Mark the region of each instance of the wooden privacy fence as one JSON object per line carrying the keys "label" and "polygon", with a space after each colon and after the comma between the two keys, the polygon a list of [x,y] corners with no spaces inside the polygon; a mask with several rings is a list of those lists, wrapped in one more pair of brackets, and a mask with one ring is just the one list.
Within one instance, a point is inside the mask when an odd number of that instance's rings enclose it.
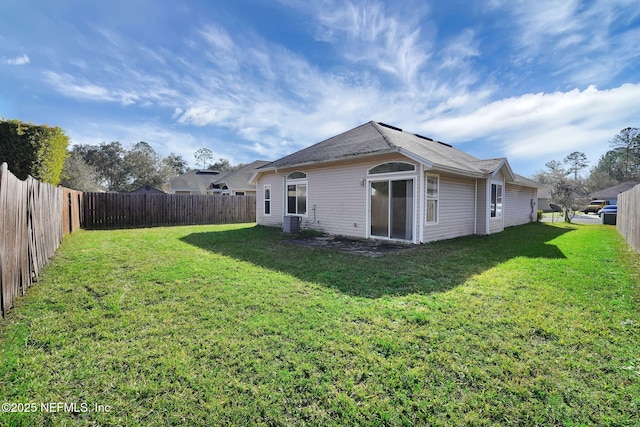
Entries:
{"label": "wooden privacy fence", "polygon": [[55,252],[63,238],[62,215],[62,190],[49,184],[42,183],[30,177],[23,181],[14,176],[9,170],[6,163],[2,163],[0,170],[0,284],[1,291],[0,302],[3,317],[11,307],[16,297],[25,294],[30,285],[39,278],[41,270]]}
{"label": "wooden privacy fence", "polygon": [[617,230],[636,251],[640,252],[640,185],[636,185],[635,187],[618,195]]}
{"label": "wooden privacy fence", "polygon": [[82,228],[91,229],[104,229],[177,225],[216,224],[231,223],[254,222],[256,217],[256,196],[208,195],[143,194],[121,193],[83,193],[83,209]]}
{"label": "wooden privacy fence", "polygon": [[1,163],[0,173],[0,304],[3,317],[12,306],[17,295],[24,295],[33,282],[37,281],[41,271],[61,243],[63,236],[81,228],[96,229],[107,229],[137,227],[254,222],[256,217],[256,196],[192,195],[109,193],[84,193],[40,182],[30,177],[22,182],[9,171],[6,163]]}

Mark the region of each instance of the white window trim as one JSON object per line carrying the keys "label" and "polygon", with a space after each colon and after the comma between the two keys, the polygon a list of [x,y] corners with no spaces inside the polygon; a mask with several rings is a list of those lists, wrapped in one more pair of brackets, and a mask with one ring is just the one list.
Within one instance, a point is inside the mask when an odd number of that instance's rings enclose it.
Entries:
{"label": "white window trim", "polygon": [[[262,195],[263,200],[263,204],[262,209],[263,207],[263,215],[266,216],[271,216],[272,206],[273,208],[272,198],[273,200],[272,195],[271,184],[267,184],[263,185],[263,191]],[[265,213],[265,202],[269,200],[269,213]],[[268,200],[265,196],[265,195],[267,188],[269,191],[269,197]]]}
{"label": "white window trim", "polygon": [[[309,190],[308,179],[285,179],[284,209],[286,216],[295,216],[304,218],[308,217],[309,197]],[[294,213],[288,213],[288,185],[296,185],[296,192],[297,190],[297,185],[302,185],[302,184],[306,186],[306,209],[304,214]],[[296,211],[297,209],[297,199],[296,201]]]}
{"label": "white window trim", "polygon": [[[380,163],[372,167],[367,170],[367,176],[374,177],[389,175],[416,174],[416,165],[412,163],[404,161],[399,160],[397,161],[389,161]],[[375,173],[371,173],[371,170],[383,165],[387,164],[389,163],[400,163],[408,165],[414,168],[413,170],[401,171],[389,172]]]}
{"label": "white window trim", "polygon": [[[505,203],[505,188],[504,181],[490,181],[489,198],[489,217],[491,221],[499,221],[503,220],[504,215]],[[491,206],[492,202],[491,198],[492,194],[492,189],[493,185],[500,186],[501,188],[501,208],[499,211],[496,205],[496,215],[491,217]],[[496,202],[497,205],[497,199]]]}
{"label": "white window trim", "polygon": [[[424,188],[424,224],[427,226],[433,226],[439,224],[439,220],[440,216],[439,212],[440,206],[440,175],[431,173],[425,173]],[[437,178],[437,198],[428,198],[428,178],[429,176]],[[436,200],[436,221],[427,221],[428,203],[429,200]]]}
{"label": "white window trim", "polygon": [[[365,235],[367,239],[372,238],[379,240],[384,240],[393,241],[418,243],[420,239],[418,235],[418,225],[422,222],[417,218],[416,207],[418,202],[417,200],[418,178],[415,172],[407,171],[402,172],[394,172],[382,174],[377,174],[371,175],[365,180],[366,184],[366,222],[365,220],[366,231]],[[371,182],[379,182],[405,180],[409,180],[410,178],[413,182],[413,192],[414,198],[413,203],[412,216],[413,238],[410,240],[391,238],[379,236],[373,236],[371,233]]]}

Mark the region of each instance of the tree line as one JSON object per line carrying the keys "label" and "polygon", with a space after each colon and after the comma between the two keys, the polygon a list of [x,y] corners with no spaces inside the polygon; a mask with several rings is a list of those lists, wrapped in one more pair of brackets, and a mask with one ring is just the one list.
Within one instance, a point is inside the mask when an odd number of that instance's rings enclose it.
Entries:
{"label": "tree line", "polygon": [[588,167],[589,163],[585,154],[581,152],[573,152],[566,156],[563,161],[551,160],[545,164],[546,169],[533,176],[533,180],[543,184],[550,184],[551,201],[562,206],[565,213],[565,219],[571,221],[571,211],[581,208],[576,203],[577,195],[583,194],[587,199],[589,194],[628,181],[640,181],[640,128],[628,127],[623,129],[609,141],[610,149],[598,161],[586,177],[581,177],[581,172]]}
{"label": "tree line", "polygon": [[[30,175],[40,181],[82,191],[99,191],[128,192],[144,186],[160,188],[173,178],[189,171],[189,164],[182,156],[172,153],[165,157],[160,156],[148,142],[140,141],[128,149],[118,141],[95,145],[85,144],[76,145],[69,149],[70,139],[58,126],[38,125],[17,120],[9,120],[1,119],[0,124],[0,162],[7,162],[12,173],[22,180]],[[228,159],[221,158],[216,162],[212,162],[214,158],[213,152],[207,148],[201,148],[195,152],[196,161],[203,164],[203,168],[225,171],[236,169],[243,165],[232,165]]]}

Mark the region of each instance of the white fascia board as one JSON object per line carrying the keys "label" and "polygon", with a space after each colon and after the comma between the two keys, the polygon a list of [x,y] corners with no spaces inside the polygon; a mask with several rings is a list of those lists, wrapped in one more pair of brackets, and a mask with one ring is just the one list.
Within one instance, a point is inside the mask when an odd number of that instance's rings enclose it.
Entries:
{"label": "white fascia board", "polygon": [[414,153],[403,148],[398,148],[398,153],[419,163],[423,165],[427,169],[432,169],[434,165],[432,162],[422,157],[417,155]]}

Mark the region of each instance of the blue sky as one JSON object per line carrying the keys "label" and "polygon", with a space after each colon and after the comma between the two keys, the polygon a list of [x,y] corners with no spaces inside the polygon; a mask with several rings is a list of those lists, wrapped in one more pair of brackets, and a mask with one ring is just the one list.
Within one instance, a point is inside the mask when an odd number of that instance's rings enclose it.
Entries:
{"label": "blue sky", "polygon": [[547,160],[561,160],[572,151],[584,151],[593,166],[609,148],[609,142],[623,127],[640,127],[640,10],[637,0],[558,0],[414,1],[203,0],[177,1],[151,0],[70,1],[0,0],[0,116],[62,127],[76,145],[118,141],[129,147],[140,140],[150,143],[159,154],[179,153],[195,168],[194,151],[204,146],[235,164],[259,159],[272,160],[374,119],[440,140],[482,158],[507,157],[516,172],[529,176],[543,169]]}

